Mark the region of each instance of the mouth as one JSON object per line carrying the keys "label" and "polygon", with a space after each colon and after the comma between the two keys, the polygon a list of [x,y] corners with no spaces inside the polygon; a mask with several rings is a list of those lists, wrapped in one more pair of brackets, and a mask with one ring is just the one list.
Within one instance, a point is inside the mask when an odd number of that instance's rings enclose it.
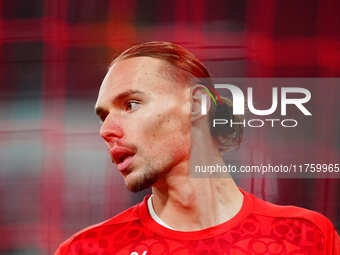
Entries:
{"label": "mouth", "polygon": [[111,157],[113,162],[117,165],[117,169],[121,172],[122,172],[129,168],[129,167],[133,161],[135,156],[135,152],[134,152],[129,149],[125,147],[122,147],[118,146],[113,148],[110,150]]}

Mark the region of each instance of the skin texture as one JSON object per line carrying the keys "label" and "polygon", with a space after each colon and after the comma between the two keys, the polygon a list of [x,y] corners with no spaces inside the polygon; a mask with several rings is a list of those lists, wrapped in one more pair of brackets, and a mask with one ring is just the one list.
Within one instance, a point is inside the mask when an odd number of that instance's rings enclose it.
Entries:
{"label": "skin texture", "polygon": [[[171,169],[188,157],[190,148],[190,109],[189,98],[190,88],[183,89],[174,79],[170,79],[165,75],[164,64],[162,60],[145,57],[141,57],[124,60],[111,67],[103,82],[99,92],[96,108],[101,107],[104,111],[101,116],[104,121],[101,127],[100,134],[111,148],[117,142],[136,151],[136,156],[130,168],[122,173],[127,187],[133,191],[138,191],[152,184],[163,174]],[[130,96],[113,104],[112,102],[116,96],[130,90],[142,92]],[[129,106],[125,105],[130,102],[134,103]]]}
{"label": "skin texture", "polygon": [[[149,57],[134,57],[114,64],[108,72],[101,86],[95,107],[98,115],[103,121],[100,132],[108,147],[123,146],[135,153],[132,163],[128,168],[121,172],[127,187],[132,191],[138,191],[151,186],[153,195],[152,202],[156,213],[166,224],[177,230],[186,231],[198,230],[216,225],[226,221],[236,215],[242,206],[243,196],[231,178],[190,178],[190,165],[199,159],[200,163],[224,163],[216,144],[209,131],[207,116],[200,115],[201,95],[200,85],[190,86],[186,75],[173,76],[179,70],[162,60]],[[141,92],[116,100],[117,96],[131,90]]]}

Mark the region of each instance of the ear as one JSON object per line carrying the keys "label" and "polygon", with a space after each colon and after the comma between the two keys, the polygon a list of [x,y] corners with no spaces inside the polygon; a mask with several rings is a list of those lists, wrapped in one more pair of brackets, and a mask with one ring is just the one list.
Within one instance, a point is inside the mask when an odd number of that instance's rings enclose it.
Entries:
{"label": "ear", "polygon": [[209,95],[204,91],[209,89],[206,88],[206,87],[200,84],[196,84],[191,87],[191,120],[194,121],[205,116],[206,116],[210,109],[211,105],[211,99]]}

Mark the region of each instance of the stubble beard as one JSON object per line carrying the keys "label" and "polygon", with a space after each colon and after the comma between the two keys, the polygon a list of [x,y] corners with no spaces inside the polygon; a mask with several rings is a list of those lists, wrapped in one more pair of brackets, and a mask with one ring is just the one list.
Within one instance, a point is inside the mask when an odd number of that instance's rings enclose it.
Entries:
{"label": "stubble beard", "polygon": [[145,168],[139,170],[135,169],[135,172],[131,172],[127,177],[126,175],[125,183],[128,189],[133,192],[138,192],[151,187],[160,178],[162,171],[163,170],[155,168],[148,164],[148,165],[144,167]]}

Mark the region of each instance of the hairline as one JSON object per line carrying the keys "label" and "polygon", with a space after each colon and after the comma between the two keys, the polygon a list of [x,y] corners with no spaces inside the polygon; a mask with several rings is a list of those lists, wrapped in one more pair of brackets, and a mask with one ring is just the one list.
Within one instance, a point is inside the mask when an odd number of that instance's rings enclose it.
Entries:
{"label": "hairline", "polygon": [[136,58],[144,57],[156,59],[161,60],[162,64],[159,68],[159,72],[163,78],[173,81],[177,83],[183,83],[190,84],[190,80],[194,79],[195,77],[193,74],[177,66],[166,59],[161,57],[145,55],[146,56],[140,55],[138,56],[119,56],[112,61],[108,67],[109,72],[116,64],[117,64],[125,60]]}

